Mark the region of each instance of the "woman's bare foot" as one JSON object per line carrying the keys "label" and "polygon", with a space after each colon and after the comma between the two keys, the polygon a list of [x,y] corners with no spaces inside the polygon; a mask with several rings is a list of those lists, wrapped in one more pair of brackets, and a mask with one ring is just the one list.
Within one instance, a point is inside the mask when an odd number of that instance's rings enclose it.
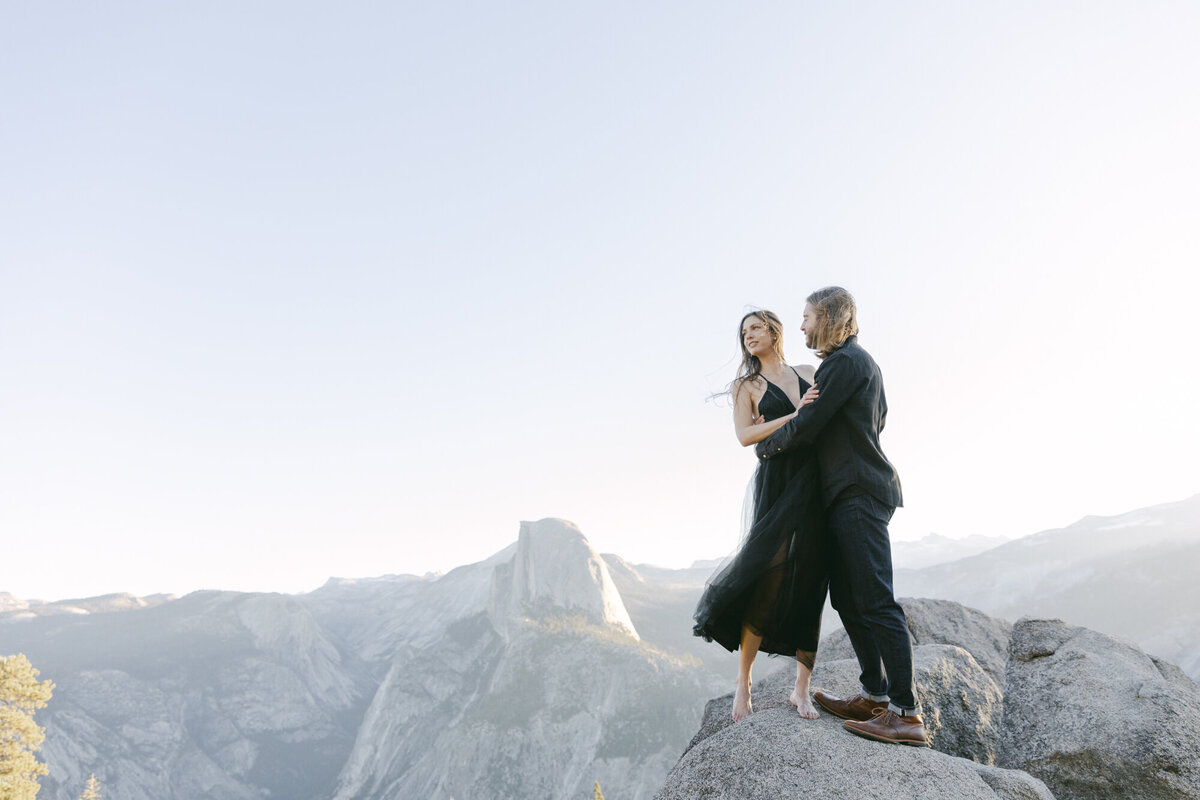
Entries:
{"label": "woman's bare foot", "polygon": [[796,707],[797,711],[801,717],[808,719],[816,719],[820,716],[813,705],[806,686],[803,691],[797,686],[793,691],[789,699],[792,705]]}
{"label": "woman's bare foot", "polygon": [[789,699],[801,717],[808,719],[816,719],[820,716],[812,702],[809,691],[812,672],[813,654],[801,651],[798,655],[796,679],[793,691]]}
{"label": "woman's bare foot", "polygon": [[749,683],[743,684],[739,682],[735,690],[732,715],[734,722],[737,722],[747,717],[753,713],[750,692],[750,687]]}

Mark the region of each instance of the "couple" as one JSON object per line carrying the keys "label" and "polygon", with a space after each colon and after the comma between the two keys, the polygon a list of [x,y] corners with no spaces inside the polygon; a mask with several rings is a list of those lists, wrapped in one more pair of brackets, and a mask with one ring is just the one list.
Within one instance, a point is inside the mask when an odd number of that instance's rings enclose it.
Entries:
{"label": "couple", "polygon": [[732,385],[736,433],[743,446],[755,444],[759,462],[747,508],[748,531],[735,557],[710,580],[695,612],[695,634],[741,652],[732,716],[736,722],[751,714],[750,670],[758,650],[797,657],[797,678],[791,701],[803,718],[819,716],[808,695],[826,592],[840,616],[861,667],[861,696],[846,700],[818,691],[813,694],[817,704],[840,718],[849,732],[880,741],[923,746],[928,744],[913,683],[912,650],[903,610],[894,598],[888,522],[902,500],[898,475],[879,447],[879,433],[885,424],[886,404],[879,367],[858,343],[855,302],[849,291],[831,286],[808,296],[801,328],[808,346],[823,360],[819,368],[787,366],[783,353],[783,329],[777,316],[765,310],[745,315],[738,333],[743,365]]}

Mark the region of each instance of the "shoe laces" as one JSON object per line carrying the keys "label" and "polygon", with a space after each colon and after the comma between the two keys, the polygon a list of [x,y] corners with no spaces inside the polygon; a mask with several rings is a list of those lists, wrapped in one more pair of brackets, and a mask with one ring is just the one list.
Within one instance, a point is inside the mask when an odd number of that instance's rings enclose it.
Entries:
{"label": "shoe laces", "polygon": [[887,707],[884,707],[873,711],[873,719],[872,721],[884,726],[895,726],[902,722],[900,716]]}

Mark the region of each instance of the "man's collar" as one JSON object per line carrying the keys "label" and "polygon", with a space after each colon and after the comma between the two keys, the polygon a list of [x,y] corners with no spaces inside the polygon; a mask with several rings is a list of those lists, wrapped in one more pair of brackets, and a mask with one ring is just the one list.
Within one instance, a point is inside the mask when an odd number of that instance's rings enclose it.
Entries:
{"label": "man's collar", "polygon": [[846,338],[842,344],[838,346],[838,348],[833,352],[837,352],[845,348],[848,344],[856,343],[857,339],[857,334],[852,334]]}

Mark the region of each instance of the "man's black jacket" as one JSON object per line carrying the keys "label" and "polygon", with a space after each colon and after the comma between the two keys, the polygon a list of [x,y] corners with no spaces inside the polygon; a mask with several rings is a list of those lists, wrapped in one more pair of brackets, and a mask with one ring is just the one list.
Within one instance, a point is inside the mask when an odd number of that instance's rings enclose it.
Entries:
{"label": "man's black jacket", "polygon": [[903,505],[898,473],[880,450],[879,433],[884,428],[887,409],[880,370],[872,358],[857,342],[857,336],[850,336],[840,348],[825,358],[816,372],[815,382],[820,394],[817,401],[798,410],[797,416],[755,447],[758,457],[765,459],[801,445],[814,444],[821,474],[823,502],[828,507],[843,490],[856,485],[883,503],[895,507]]}

